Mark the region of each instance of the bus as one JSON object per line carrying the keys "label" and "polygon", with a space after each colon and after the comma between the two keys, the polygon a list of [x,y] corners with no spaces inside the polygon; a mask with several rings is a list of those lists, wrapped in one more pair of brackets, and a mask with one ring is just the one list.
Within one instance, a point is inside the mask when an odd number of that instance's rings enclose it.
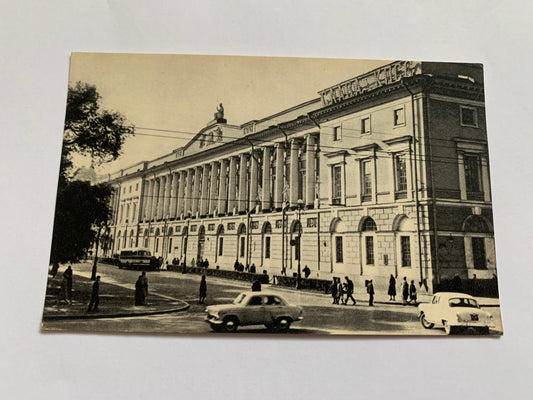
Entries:
{"label": "bus", "polygon": [[157,263],[153,261],[157,261],[151,254],[149,250],[141,248],[133,248],[131,249],[125,249],[120,251],[119,258],[119,268],[134,269],[157,269]]}

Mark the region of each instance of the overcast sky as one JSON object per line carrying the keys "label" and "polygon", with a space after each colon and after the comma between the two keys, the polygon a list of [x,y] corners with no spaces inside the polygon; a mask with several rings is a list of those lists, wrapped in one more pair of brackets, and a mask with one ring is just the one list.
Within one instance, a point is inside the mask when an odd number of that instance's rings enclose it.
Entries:
{"label": "overcast sky", "polygon": [[[102,97],[102,108],[118,111],[136,126],[136,136],[128,139],[123,148],[123,155],[117,160],[97,168],[98,173],[113,172],[138,162],[155,158],[182,146],[211,120],[218,104],[223,103],[228,124],[239,125],[253,119],[260,119],[299,104],[318,97],[318,91],[385,64],[390,61],[301,58],[161,55],[96,53],[74,53],[71,57],[69,83],[79,81],[94,84]],[[143,128],[179,131],[181,133],[168,133],[149,130]],[[84,164],[82,160],[77,159],[77,163]]]}

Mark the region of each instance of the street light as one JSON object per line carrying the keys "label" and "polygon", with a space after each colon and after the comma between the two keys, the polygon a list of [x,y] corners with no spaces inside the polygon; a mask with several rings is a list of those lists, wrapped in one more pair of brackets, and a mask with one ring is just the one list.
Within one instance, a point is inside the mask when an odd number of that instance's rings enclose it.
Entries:
{"label": "street light", "polygon": [[188,209],[187,216],[187,236],[185,237],[184,244],[184,261],[183,263],[185,269],[187,266],[187,250],[188,244],[189,230],[190,220],[192,212],[189,210]]}
{"label": "street light", "polygon": [[303,200],[299,198],[297,202],[298,206],[298,220],[299,224],[298,237],[298,259],[297,280],[297,289],[301,289],[301,236],[302,232],[301,217],[301,211],[303,207]]}

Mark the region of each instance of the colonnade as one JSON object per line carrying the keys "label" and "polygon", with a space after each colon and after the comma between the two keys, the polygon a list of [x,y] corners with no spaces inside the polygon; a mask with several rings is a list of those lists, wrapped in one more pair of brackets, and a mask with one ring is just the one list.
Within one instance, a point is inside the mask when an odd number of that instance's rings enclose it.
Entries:
{"label": "colonnade", "polygon": [[[299,195],[308,209],[314,207],[316,180],[316,137],[310,134],[303,138],[298,138],[263,147],[193,167],[163,174],[154,172],[152,176],[145,176],[142,197],[141,221],[149,221],[193,217],[203,217],[242,214],[258,210],[265,212],[282,209],[285,200],[293,209],[298,206]],[[301,187],[305,188],[304,193],[298,193]],[[300,181],[305,176],[305,183]],[[305,169],[305,175],[300,172]],[[305,158],[305,165],[301,162]]]}

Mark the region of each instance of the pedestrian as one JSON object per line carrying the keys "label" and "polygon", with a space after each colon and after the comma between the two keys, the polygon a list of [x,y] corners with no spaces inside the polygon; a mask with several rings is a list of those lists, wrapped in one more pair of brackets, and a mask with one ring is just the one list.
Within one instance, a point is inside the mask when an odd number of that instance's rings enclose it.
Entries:
{"label": "pedestrian", "polygon": [[148,295],[148,279],[144,270],[141,275],[142,280],[143,284],[144,294],[144,304],[146,304],[146,300]]}
{"label": "pedestrian", "polygon": [[413,301],[415,306],[417,303],[417,290],[413,279],[409,287],[409,302]]}
{"label": "pedestrian", "polygon": [[260,283],[259,279],[255,279],[252,285],[252,291],[256,292],[260,292],[261,290],[261,281]]}
{"label": "pedestrian", "polygon": [[402,304],[405,305],[408,303],[409,295],[409,285],[407,281],[406,277],[403,278],[402,291]]}
{"label": "pedestrian", "polygon": [[388,293],[389,297],[389,301],[395,301],[396,291],[396,280],[392,273],[390,276],[389,282]]}
{"label": "pedestrian", "polygon": [[306,264],[303,270],[305,278],[308,278],[310,276],[311,272],[307,265]]}
{"label": "pedestrian", "polygon": [[94,282],[92,287],[92,291],[89,304],[88,307],[88,312],[95,311],[93,312],[97,312],[99,311],[98,307],[99,305],[99,294],[100,276],[97,276],[95,282]]}
{"label": "pedestrian", "polygon": [[204,261],[204,268],[208,269],[207,268],[209,267],[209,263],[207,257]]}
{"label": "pedestrian", "polygon": [[239,271],[239,263],[237,259],[234,264],[234,269],[235,271]]}
{"label": "pedestrian", "polygon": [[353,280],[352,282],[348,277],[349,276],[345,276],[346,284],[345,283],[346,291],[346,295],[344,304],[346,304],[348,300],[352,300],[354,306],[356,303],[356,301],[353,296],[354,288]]}
{"label": "pedestrian", "polygon": [[202,276],[199,289],[199,304],[205,304],[207,292],[207,288],[206,277],[207,276],[203,275]]}
{"label": "pedestrian", "polygon": [[63,275],[66,279],[66,298],[71,306],[72,304],[72,294],[73,276],[73,272],[70,264],[67,269],[65,271]]}
{"label": "pedestrian", "polygon": [[252,265],[250,267],[250,273],[251,273],[255,274],[256,272],[256,267],[254,263],[252,263]]}
{"label": "pedestrian", "polygon": [[333,280],[332,284],[330,285],[330,289],[333,300],[332,304],[338,304],[338,300],[337,293],[338,289],[337,282],[337,278],[334,277]]}
{"label": "pedestrian", "polygon": [[195,260],[196,259],[192,258],[191,263],[191,267],[195,267],[196,265]]}
{"label": "pedestrian", "polygon": [[337,304],[346,304],[344,298],[344,293],[345,291],[343,285],[341,281],[341,278],[338,278],[337,283],[337,298],[338,296]]}
{"label": "pedestrian", "polygon": [[373,306],[374,296],[374,289],[373,285],[372,280],[369,280],[367,284],[367,292],[369,295],[369,306]]}
{"label": "pedestrian", "polygon": [[67,299],[67,279],[65,275],[63,275],[58,294],[56,303],[57,307],[63,300],[66,304],[70,304],[69,303]]}
{"label": "pedestrian", "polygon": [[144,280],[142,275],[139,275],[138,279],[135,284],[135,306],[140,306],[145,305],[145,297]]}
{"label": "pedestrian", "polygon": [[473,277],[471,283],[471,288],[472,296],[477,296],[478,292],[478,288],[477,275],[475,274],[473,274]]}

